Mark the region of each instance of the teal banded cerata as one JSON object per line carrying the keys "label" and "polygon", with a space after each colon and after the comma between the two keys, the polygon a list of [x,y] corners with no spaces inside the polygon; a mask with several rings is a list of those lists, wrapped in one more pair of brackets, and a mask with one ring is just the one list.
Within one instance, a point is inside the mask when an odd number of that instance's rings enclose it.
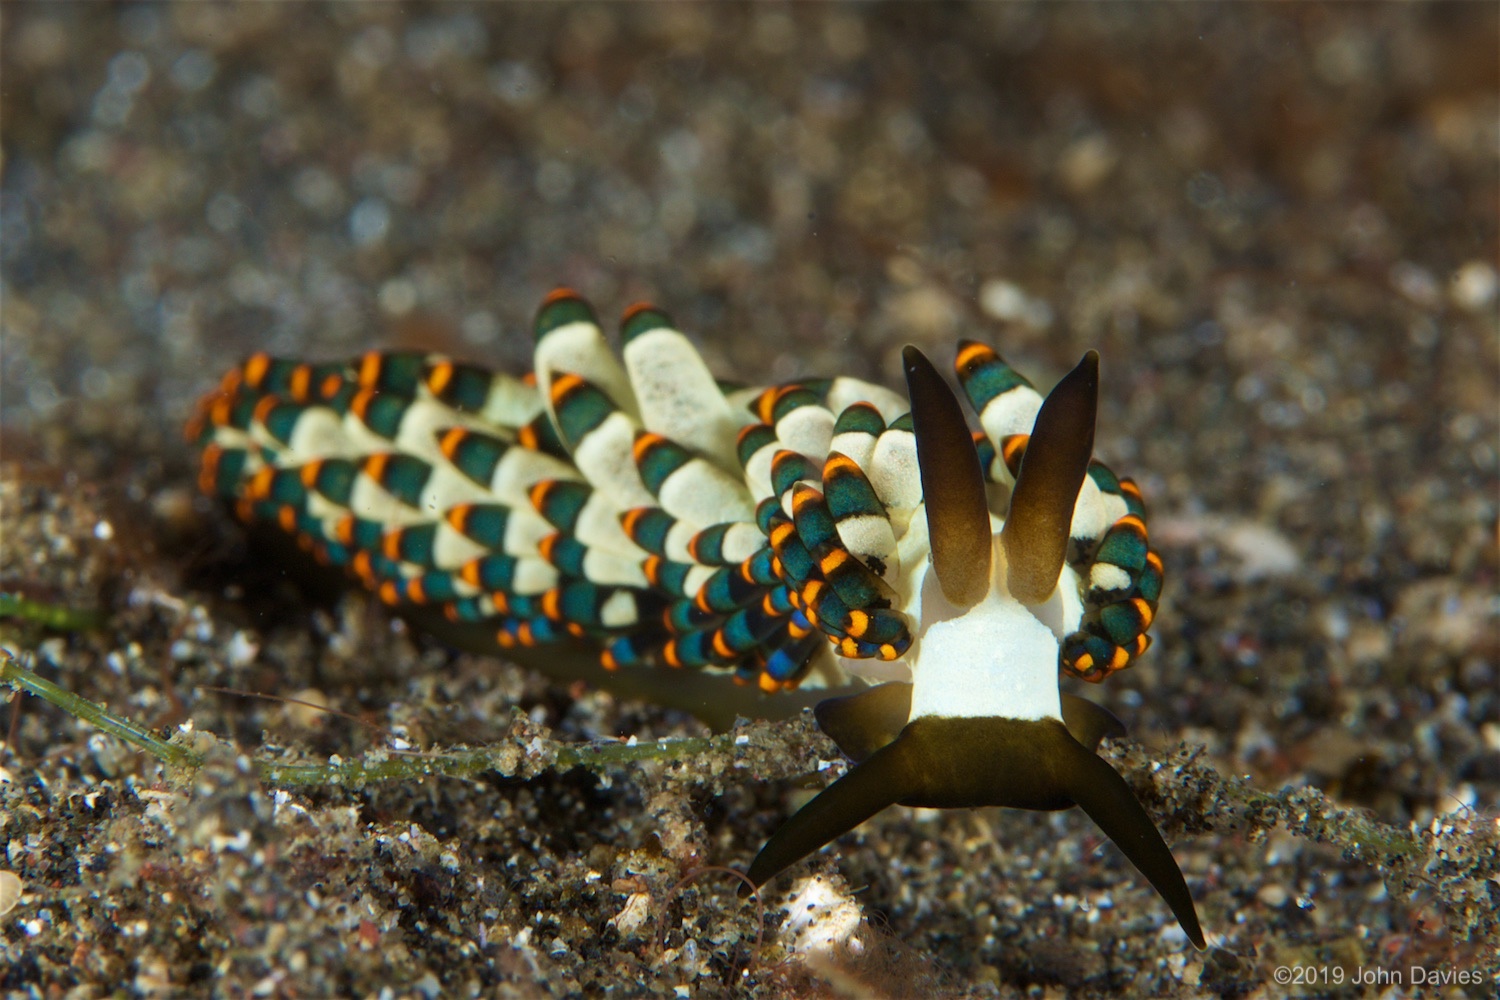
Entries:
{"label": "teal banded cerata", "polygon": [[1100,739],[1125,730],[1106,709],[1059,690],[1059,673],[1099,682],[1145,652],[1164,577],[1137,486],[1092,458],[1099,362],[1092,351],[1045,397],[987,345],[959,343],[955,374],[981,429],[973,432],[954,391],[918,349],[905,348],[906,395],[850,377],[807,379],[756,389],[720,382],[664,311],[640,304],[624,312],[617,355],[588,304],[568,289],[548,295],[536,317],[534,372],[519,378],[427,353],[370,353],[349,362],[309,363],[254,355],[199,404],[187,434],[202,451],[201,488],[230,501],[242,520],[275,524],[322,560],[343,567],[397,611],[455,646],[506,653],[562,679],[583,679],[680,707],[721,725],[738,715],[780,717],[813,705],[819,724],[855,765],[784,824],[753,861],[748,877],[759,886],[887,806],[1083,808],[1150,880],[1197,947],[1204,941],[1189,891],[1170,851],[1124,780],[1095,751]]}

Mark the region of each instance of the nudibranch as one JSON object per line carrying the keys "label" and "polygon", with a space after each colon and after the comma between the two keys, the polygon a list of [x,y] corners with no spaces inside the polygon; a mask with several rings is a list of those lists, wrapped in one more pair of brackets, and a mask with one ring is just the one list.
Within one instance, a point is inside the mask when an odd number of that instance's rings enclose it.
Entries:
{"label": "nudibranch", "polygon": [[1162,562],[1149,545],[1140,490],[1092,458],[1099,360],[1092,351],[1044,398],[989,346],[960,342],[955,373],[982,429],[973,433],[950,386],[916,347],[903,352],[908,396],[847,376],[746,389],[716,381],[697,351],[662,310],[642,304],[625,311],[617,356],[585,301],[560,289],[537,312],[534,374],[520,379],[428,353],[374,352],[349,362],[312,364],[254,355],[200,402],[186,433],[202,451],[200,487],[232,502],[242,520],[275,524],[322,560],[343,567],[397,611],[456,645],[505,652],[556,676],[579,677],[688,709],[721,724],[738,714],[777,717],[814,705],[819,725],[855,764],[772,835],[747,873],[757,887],[890,805],[1084,810],[1152,883],[1196,946],[1205,944],[1191,896],[1172,854],[1124,779],[1094,751],[1101,739],[1125,730],[1105,708],[1060,691],[1059,672],[1098,682],[1145,652],[1162,584]]}

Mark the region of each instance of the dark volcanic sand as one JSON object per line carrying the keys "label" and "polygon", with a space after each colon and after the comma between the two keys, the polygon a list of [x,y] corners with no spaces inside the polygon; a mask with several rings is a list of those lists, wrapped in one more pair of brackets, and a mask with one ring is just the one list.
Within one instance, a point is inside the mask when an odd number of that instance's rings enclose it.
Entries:
{"label": "dark volcanic sand", "polygon": [[[1495,993],[1500,721],[1496,628],[1498,8],[1493,4],[1364,5],[586,6],[9,4],[0,13],[3,116],[0,587],[33,599],[109,611],[104,629],[63,635],[12,622],[2,638],[46,676],[153,727],[191,727],[206,767],[179,775],[29,697],[0,755],[0,867],[20,875],[26,895],[0,922],[0,988],[6,995],[711,996],[898,996],[1355,994],[1354,975],[1392,977],[1469,975],[1471,997]],[[1213,948],[1195,953],[1151,890],[1081,814],[888,811],[775,885],[759,951],[755,913],[723,874],[672,887],[703,864],[743,866],[836,751],[804,725],[754,729],[745,752],[625,769],[281,792],[251,777],[245,753],[357,757],[383,737],[348,719],[206,690],[208,685],[323,700],[427,748],[502,741],[518,705],[522,739],[701,734],[691,719],[591,691],[561,691],[497,660],[455,655],[405,632],[367,599],[306,582],[193,495],[193,458],[178,431],[195,397],[252,350],[325,359],[400,343],[522,370],[535,303],[555,284],[575,285],[609,317],[642,296],[669,308],[722,375],[755,382],[842,371],[895,384],[905,342],[947,362],[957,336],[986,338],[1045,387],[1091,346],[1105,357],[1098,454],[1143,485],[1169,576],[1151,653],[1092,694],[1122,716],[1141,745],[1110,750],[1156,815],[1191,884]],[[823,929],[858,923],[859,955],[800,946],[785,904],[808,873],[836,904]],[[1238,806],[1215,775],[1300,793],[1276,816]],[[1391,842],[1358,834],[1328,804],[1371,810]],[[1314,987],[1278,983],[1276,969],[1298,966]]]}

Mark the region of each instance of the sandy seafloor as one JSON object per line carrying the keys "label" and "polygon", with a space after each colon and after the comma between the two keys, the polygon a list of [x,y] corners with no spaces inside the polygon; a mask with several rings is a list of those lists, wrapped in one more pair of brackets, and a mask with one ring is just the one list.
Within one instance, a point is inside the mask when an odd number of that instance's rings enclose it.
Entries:
{"label": "sandy seafloor", "polygon": [[[3,341],[0,587],[31,600],[108,612],[102,628],[70,634],[11,621],[3,640],[44,675],[166,733],[187,725],[210,760],[196,775],[173,774],[34,698],[6,708],[0,779],[0,866],[20,876],[25,895],[0,921],[0,994],[7,996],[1071,996],[1494,995],[1497,986],[1500,646],[1496,636],[1498,11],[1495,4],[782,6],[118,5],[14,3],[1,8]],[[577,286],[608,318],[643,296],[671,310],[720,374],[752,382],[846,372],[896,385],[907,341],[947,363],[957,336],[986,338],[1045,387],[1092,346],[1104,355],[1098,455],[1142,483],[1169,578],[1150,654],[1091,693],[1123,717],[1136,741],[1106,750],[1148,803],[1189,879],[1212,946],[1195,953],[1151,890],[1081,814],[888,811],[774,885],[758,949],[756,912],[721,874],[673,887],[704,864],[743,867],[836,753],[804,723],[756,729],[744,753],[617,769],[277,792],[248,773],[248,754],[355,758],[384,738],[366,725],[208,687],[315,698],[430,748],[502,742],[519,706],[518,740],[702,734],[688,717],[583,689],[562,690],[496,659],[454,654],[399,627],[365,597],[311,587],[199,498],[180,422],[227,365],[257,349],[324,360],[400,343],[522,370],[535,303],[557,283]],[[800,939],[786,909],[807,874],[837,906]],[[1385,832],[1374,845],[1331,821],[1310,836],[1307,811],[1367,809]],[[1282,815],[1236,806],[1219,777],[1292,794]],[[855,936],[842,950],[819,946],[843,921]]]}

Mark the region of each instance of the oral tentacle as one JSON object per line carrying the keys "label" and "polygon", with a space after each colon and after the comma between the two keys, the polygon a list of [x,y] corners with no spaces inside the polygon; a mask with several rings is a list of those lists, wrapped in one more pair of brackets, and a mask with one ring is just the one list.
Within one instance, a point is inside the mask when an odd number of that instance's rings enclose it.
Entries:
{"label": "oral tentacle", "polygon": [[[876,751],[805,806],[775,834],[752,863],[749,877],[757,887],[893,803],[932,808],[965,808],[993,806],[1052,811],[1079,805],[1160,894],[1196,948],[1206,946],[1193,900],[1176,861],[1145,810],[1123,778],[1088,746],[1100,736],[1124,729],[1111,714],[1077,698],[1071,708],[1079,733],[1055,719],[1019,720],[1000,718],[925,718],[913,721],[892,741]],[[858,699],[842,699],[848,706]]]}
{"label": "oral tentacle", "polygon": [[876,751],[823,791],[783,824],[761,849],[749,868],[747,877],[758,888],[785,870],[918,789],[902,742],[899,738]]}
{"label": "oral tentacle", "polygon": [[1178,865],[1151,819],[1125,781],[1107,762],[1080,745],[1076,754],[1071,754],[1064,771],[1068,794],[1120,849],[1166,902],[1191,941],[1200,950],[1205,947],[1205,941],[1192,898]]}

